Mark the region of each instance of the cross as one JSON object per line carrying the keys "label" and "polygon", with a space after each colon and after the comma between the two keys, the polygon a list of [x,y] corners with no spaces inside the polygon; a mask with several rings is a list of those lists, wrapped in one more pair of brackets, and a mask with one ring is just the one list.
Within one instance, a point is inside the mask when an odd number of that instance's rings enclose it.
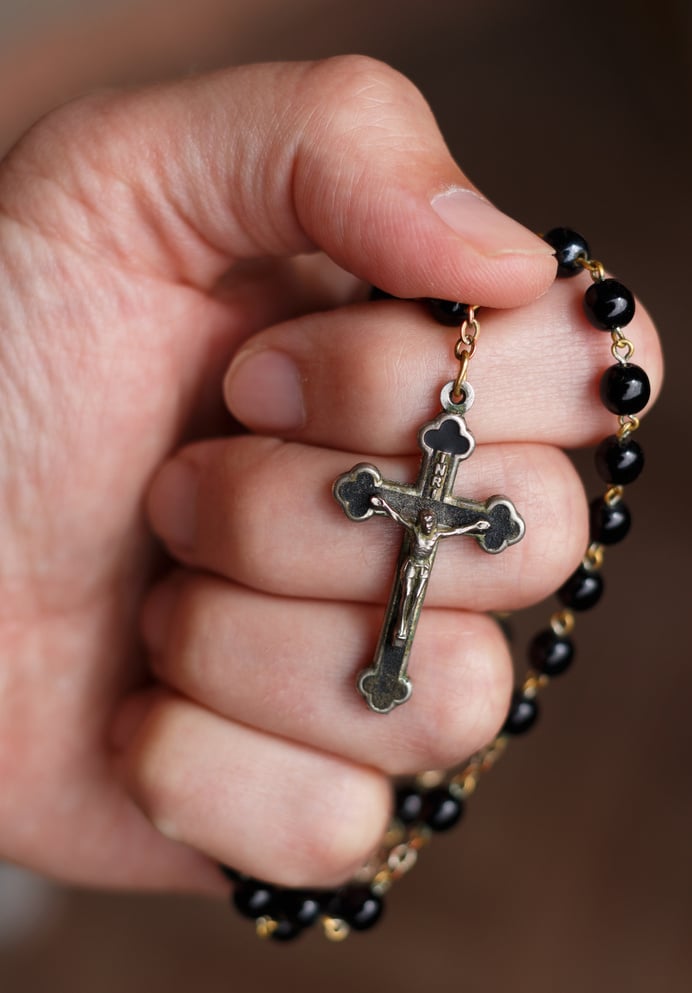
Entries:
{"label": "cross", "polygon": [[359,674],[358,687],[371,709],[379,713],[387,713],[410,698],[412,687],[406,671],[413,640],[439,541],[447,536],[472,535],[486,552],[498,553],[523,538],[524,523],[511,502],[503,496],[492,496],[483,503],[450,496],[460,462],[472,455],[475,442],[461,414],[444,413],[420,428],[418,442],[423,456],[416,482],[412,485],[384,480],[376,466],[362,462],[337,479],[333,488],[334,496],[351,520],[362,521],[375,515],[388,517],[405,529],[394,580],[377,649],[372,665]]}

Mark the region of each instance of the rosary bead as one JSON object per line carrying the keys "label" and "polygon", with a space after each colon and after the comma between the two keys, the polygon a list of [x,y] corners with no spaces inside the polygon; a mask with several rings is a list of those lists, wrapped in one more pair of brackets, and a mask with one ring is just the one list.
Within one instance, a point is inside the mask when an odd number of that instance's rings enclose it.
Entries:
{"label": "rosary bead", "polygon": [[557,635],[551,627],[535,635],[529,647],[529,657],[531,664],[536,671],[550,677],[556,676],[567,670],[571,664],[574,656],[574,646],[570,637]]}
{"label": "rosary bead", "polygon": [[394,812],[396,817],[405,825],[410,825],[415,823],[421,819],[421,813],[423,802],[423,797],[419,790],[414,786],[400,786],[396,791],[395,796]]}
{"label": "rosary bead", "polygon": [[449,301],[433,298],[427,298],[425,301],[432,317],[440,324],[451,327],[460,327],[468,317],[468,306],[462,302]]}
{"label": "rosary bead", "polygon": [[233,896],[233,903],[240,914],[251,919],[255,919],[264,915],[272,916],[276,906],[276,889],[272,886],[254,879],[244,879],[236,886]]}
{"label": "rosary bead", "polygon": [[582,564],[557,591],[556,595],[563,605],[568,608],[577,611],[587,610],[594,606],[600,599],[604,589],[603,579],[599,571],[586,569]]}
{"label": "rosary bead", "polygon": [[455,826],[461,818],[464,810],[463,800],[454,796],[447,788],[439,787],[429,791],[424,795],[421,814],[422,820],[435,832],[445,831]]}
{"label": "rosary bead", "polygon": [[590,257],[590,250],[587,242],[581,235],[571,229],[563,227],[553,229],[543,236],[543,240],[553,247],[558,265],[557,274],[558,278],[570,278],[584,271],[579,259],[586,259]]}
{"label": "rosary bead", "polygon": [[219,868],[225,877],[232,883],[238,883],[245,877],[236,870],[231,867],[221,864],[219,864]]}
{"label": "rosary bead", "polygon": [[584,297],[584,309],[587,316],[593,326],[600,330],[611,331],[629,324],[635,314],[635,301],[631,292],[620,282],[611,278],[606,278],[601,281],[592,283],[587,290]]}
{"label": "rosary bead", "polygon": [[301,925],[286,918],[282,918],[275,921],[275,926],[269,936],[273,941],[284,942],[291,941],[299,937],[303,930]]}
{"label": "rosary bead", "polygon": [[650,397],[650,384],[646,372],[639,366],[628,363],[621,364],[617,363],[606,370],[602,377],[600,385],[600,397],[607,409],[616,414],[622,415],[635,414],[642,410],[648,402]]}
{"label": "rosary bead", "polygon": [[321,902],[318,895],[304,890],[296,890],[288,889],[279,892],[273,908],[279,920],[286,920],[292,924],[303,928],[308,927],[316,921],[322,911]]}
{"label": "rosary bead", "polygon": [[512,696],[508,715],[502,730],[502,733],[514,736],[523,734],[529,730],[537,720],[539,711],[538,704],[534,697],[527,697],[519,690],[515,690]]}
{"label": "rosary bead", "polygon": [[393,295],[375,286],[371,286],[369,296],[369,300],[372,302],[379,300],[396,299]]}
{"label": "rosary bead", "polygon": [[594,500],[590,505],[590,533],[592,541],[605,545],[615,544],[627,537],[631,524],[631,515],[625,504],[620,500],[611,504],[600,498]]}
{"label": "rosary bead", "polygon": [[345,888],[337,893],[334,898],[328,905],[328,915],[344,921],[355,930],[366,930],[375,925],[383,913],[384,905],[382,898],[373,893],[368,886],[355,886]]}
{"label": "rosary bead", "polygon": [[616,435],[610,435],[601,442],[595,452],[595,463],[596,469],[601,478],[608,484],[625,485],[633,482],[640,474],[644,466],[644,455],[640,445],[634,440],[629,438],[620,440]]}

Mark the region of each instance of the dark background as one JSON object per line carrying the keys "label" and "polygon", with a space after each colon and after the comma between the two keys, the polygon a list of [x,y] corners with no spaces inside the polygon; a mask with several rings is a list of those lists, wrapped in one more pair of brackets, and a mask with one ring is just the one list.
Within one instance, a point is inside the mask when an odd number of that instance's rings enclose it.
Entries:
{"label": "dark background", "polygon": [[[298,988],[304,991],[438,990],[627,993],[687,993],[692,987],[692,673],[689,631],[689,471],[690,297],[689,101],[691,8],[682,1],[565,4],[535,0],[520,3],[393,0],[223,2],[90,4],[85,14],[76,0],[42,10],[38,0],[25,9],[17,1],[0,6],[0,147],[6,147],[34,118],[64,98],[109,82],[136,82],[241,61],[313,57],[357,50],[384,59],[414,79],[433,106],[452,149],[473,180],[503,209],[536,230],[567,223],[586,233],[595,255],[636,291],[658,320],[669,373],[661,400],[639,434],[647,455],[647,471],[627,495],[635,523],[632,537],[607,555],[608,593],[601,607],[578,623],[579,662],[546,693],[540,728],[514,745],[471,802],[467,820],[456,832],[435,842],[415,871],[392,892],[387,919],[374,931],[331,946],[313,934],[291,947],[256,941],[251,926],[220,906],[189,898],[126,896],[37,888],[31,880],[0,870],[0,987],[4,993],[34,991],[163,993]],[[600,491],[588,458],[581,458],[590,492]],[[561,342],[555,341],[557,376]]]}

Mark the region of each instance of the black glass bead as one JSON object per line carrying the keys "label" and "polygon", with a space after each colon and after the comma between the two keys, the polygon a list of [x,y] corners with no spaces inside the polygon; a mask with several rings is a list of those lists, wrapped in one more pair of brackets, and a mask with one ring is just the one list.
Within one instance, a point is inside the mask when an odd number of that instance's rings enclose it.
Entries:
{"label": "black glass bead", "polygon": [[603,440],[596,449],[594,457],[597,472],[606,483],[618,485],[625,485],[633,482],[640,474],[644,466],[644,454],[639,443],[629,438],[622,440],[618,439],[617,435],[610,435]]}
{"label": "black glass bead", "polygon": [[278,892],[272,908],[278,919],[285,919],[294,924],[301,927],[308,927],[314,923],[322,911],[320,895],[304,890],[287,889]]}
{"label": "black glass bead", "polygon": [[468,305],[460,302],[449,301],[433,298],[427,298],[425,301],[432,317],[440,324],[451,327],[460,327],[468,317]]}
{"label": "black glass bead", "polygon": [[555,593],[557,597],[564,606],[575,611],[582,611],[590,609],[600,600],[604,589],[603,579],[599,571],[593,570],[587,570],[582,564]]}
{"label": "black glass bead", "polygon": [[642,410],[648,402],[650,397],[650,384],[646,372],[639,366],[628,363],[617,363],[606,370],[602,377],[600,385],[600,399],[609,411],[620,415],[635,414]]}
{"label": "black glass bead", "polygon": [[237,883],[246,878],[236,870],[229,866],[219,864],[219,868],[225,877],[232,883]]}
{"label": "black glass bead", "polygon": [[591,502],[589,510],[590,514],[590,534],[592,541],[605,545],[613,545],[624,539],[629,532],[631,524],[631,515],[625,504],[620,500],[611,504],[602,499],[598,498]]}
{"label": "black glass bead", "polygon": [[244,879],[236,886],[233,896],[233,904],[241,915],[254,919],[264,915],[273,916],[276,909],[276,889],[272,886],[254,879]]}
{"label": "black glass bead", "polygon": [[269,935],[272,941],[285,942],[292,941],[301,935],[304,929],[301,925],[286,918],[282,918],[275,921],[275,926],[271,931]]}
{"label": "black glass bead", "polygon": [[586,315],[595,328],[602,330],[610,330],[623,327],[630,323],[635,313],[635,301],[631,292],[619,281],[611,278],[606,278],[601,281],[592,283],[587,290],[584,296],[584,308]]}
{"label": "black glass bead", "polygon": [[580,234],[571,229],[563,227],[553,229],[543,236],[543,240],[553,247],[558,265],[557,274],[558,278],[568,278],[574,276],[584,271],[578,260],[590,258],[590,251],[588,243]]}
{"label": "black glass bead", "polygon": [[456,825],[461,818],[464,810],[463,800],[454,796],[447,788],[440,787],[431,790],[424,794],[421,815],[424,822],[435,832],[440,832],[448,830]]}
{"label": "black glass bead", "polygon": [[389,299],[397,299],[392,295],[376,286],[372,286],[370,290],[369,296],[369,300],[373,301]]}
{"label": "black glass bead", "polygon": [[570,637],[557,635],[550,627],[536,635],[530,643],[528,652],[531,665],[537,672],[552,677],[560,674],[567,670],[573,661],[574,653],[574,646]]}
{"label": "black glass bead", "polygon": [[423,798],[419,790],[414,786],[402,786],[396,789],[394,811],[396,817],[405,825],[409,825],[418,822],[421,818],[421,813]]}
{"label": "black glass bead", "polygon": [[520,735],[528,731],[537,720],[539,711],[538,704],[535,698],[524,696],[520,690],[515,690],[512,697],[508,714],[502,732],[513,736]]}
{"label": "black glass bead", "polygon": [[368,886],[354,886],[341,889],[328,905],[327,912],[330,916],[343,920],[354,930],[366,930],[373,926],[380,918],[384,909],[384,903],[382,898],[373,893]]}

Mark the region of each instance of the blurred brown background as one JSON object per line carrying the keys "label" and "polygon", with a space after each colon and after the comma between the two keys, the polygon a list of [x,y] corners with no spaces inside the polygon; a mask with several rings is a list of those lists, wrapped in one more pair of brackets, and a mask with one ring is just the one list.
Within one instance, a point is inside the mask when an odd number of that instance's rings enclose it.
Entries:
{"label": "blurred brown background", "polygon": [[[3,993],[121,993],[261,991],[289,986],[310,991],[438,990],[627,993],[689,993],[692,984],[692,672],[689,632],[689,491],[690,292],[689,107],[692,8],[682,0],[558,4],[544,0],[504,3],[497,0],[194,0],[120,0],[6,0],[0,3],[0,149],[36,117],[69,96],[105,84],[153,79],[240,61],[313,57],[357,50],[384,59],[412,77],[430,101],[455,154],[484,193],[535,230],[568,223],[588,235],[595,254],[637,291],[657,318],[668,357],[668,380],[661,402],[640,433],[649,458],[645,475],[629,493],[636,528],[630,541],[608,554],[606,604],[579,623],[579,663],[547,693],[540,728],[515,745],[475,798],[464,826],[434,844],[414,873],[393,892],[387,918],[377,930],[332,947],[313,934],[291,947],[261,943],[225,908],[186,898],[128,897],[59,890],[0,867],[0,987]],[[588,458],[583,460],[592,493],[599,489]]]}

